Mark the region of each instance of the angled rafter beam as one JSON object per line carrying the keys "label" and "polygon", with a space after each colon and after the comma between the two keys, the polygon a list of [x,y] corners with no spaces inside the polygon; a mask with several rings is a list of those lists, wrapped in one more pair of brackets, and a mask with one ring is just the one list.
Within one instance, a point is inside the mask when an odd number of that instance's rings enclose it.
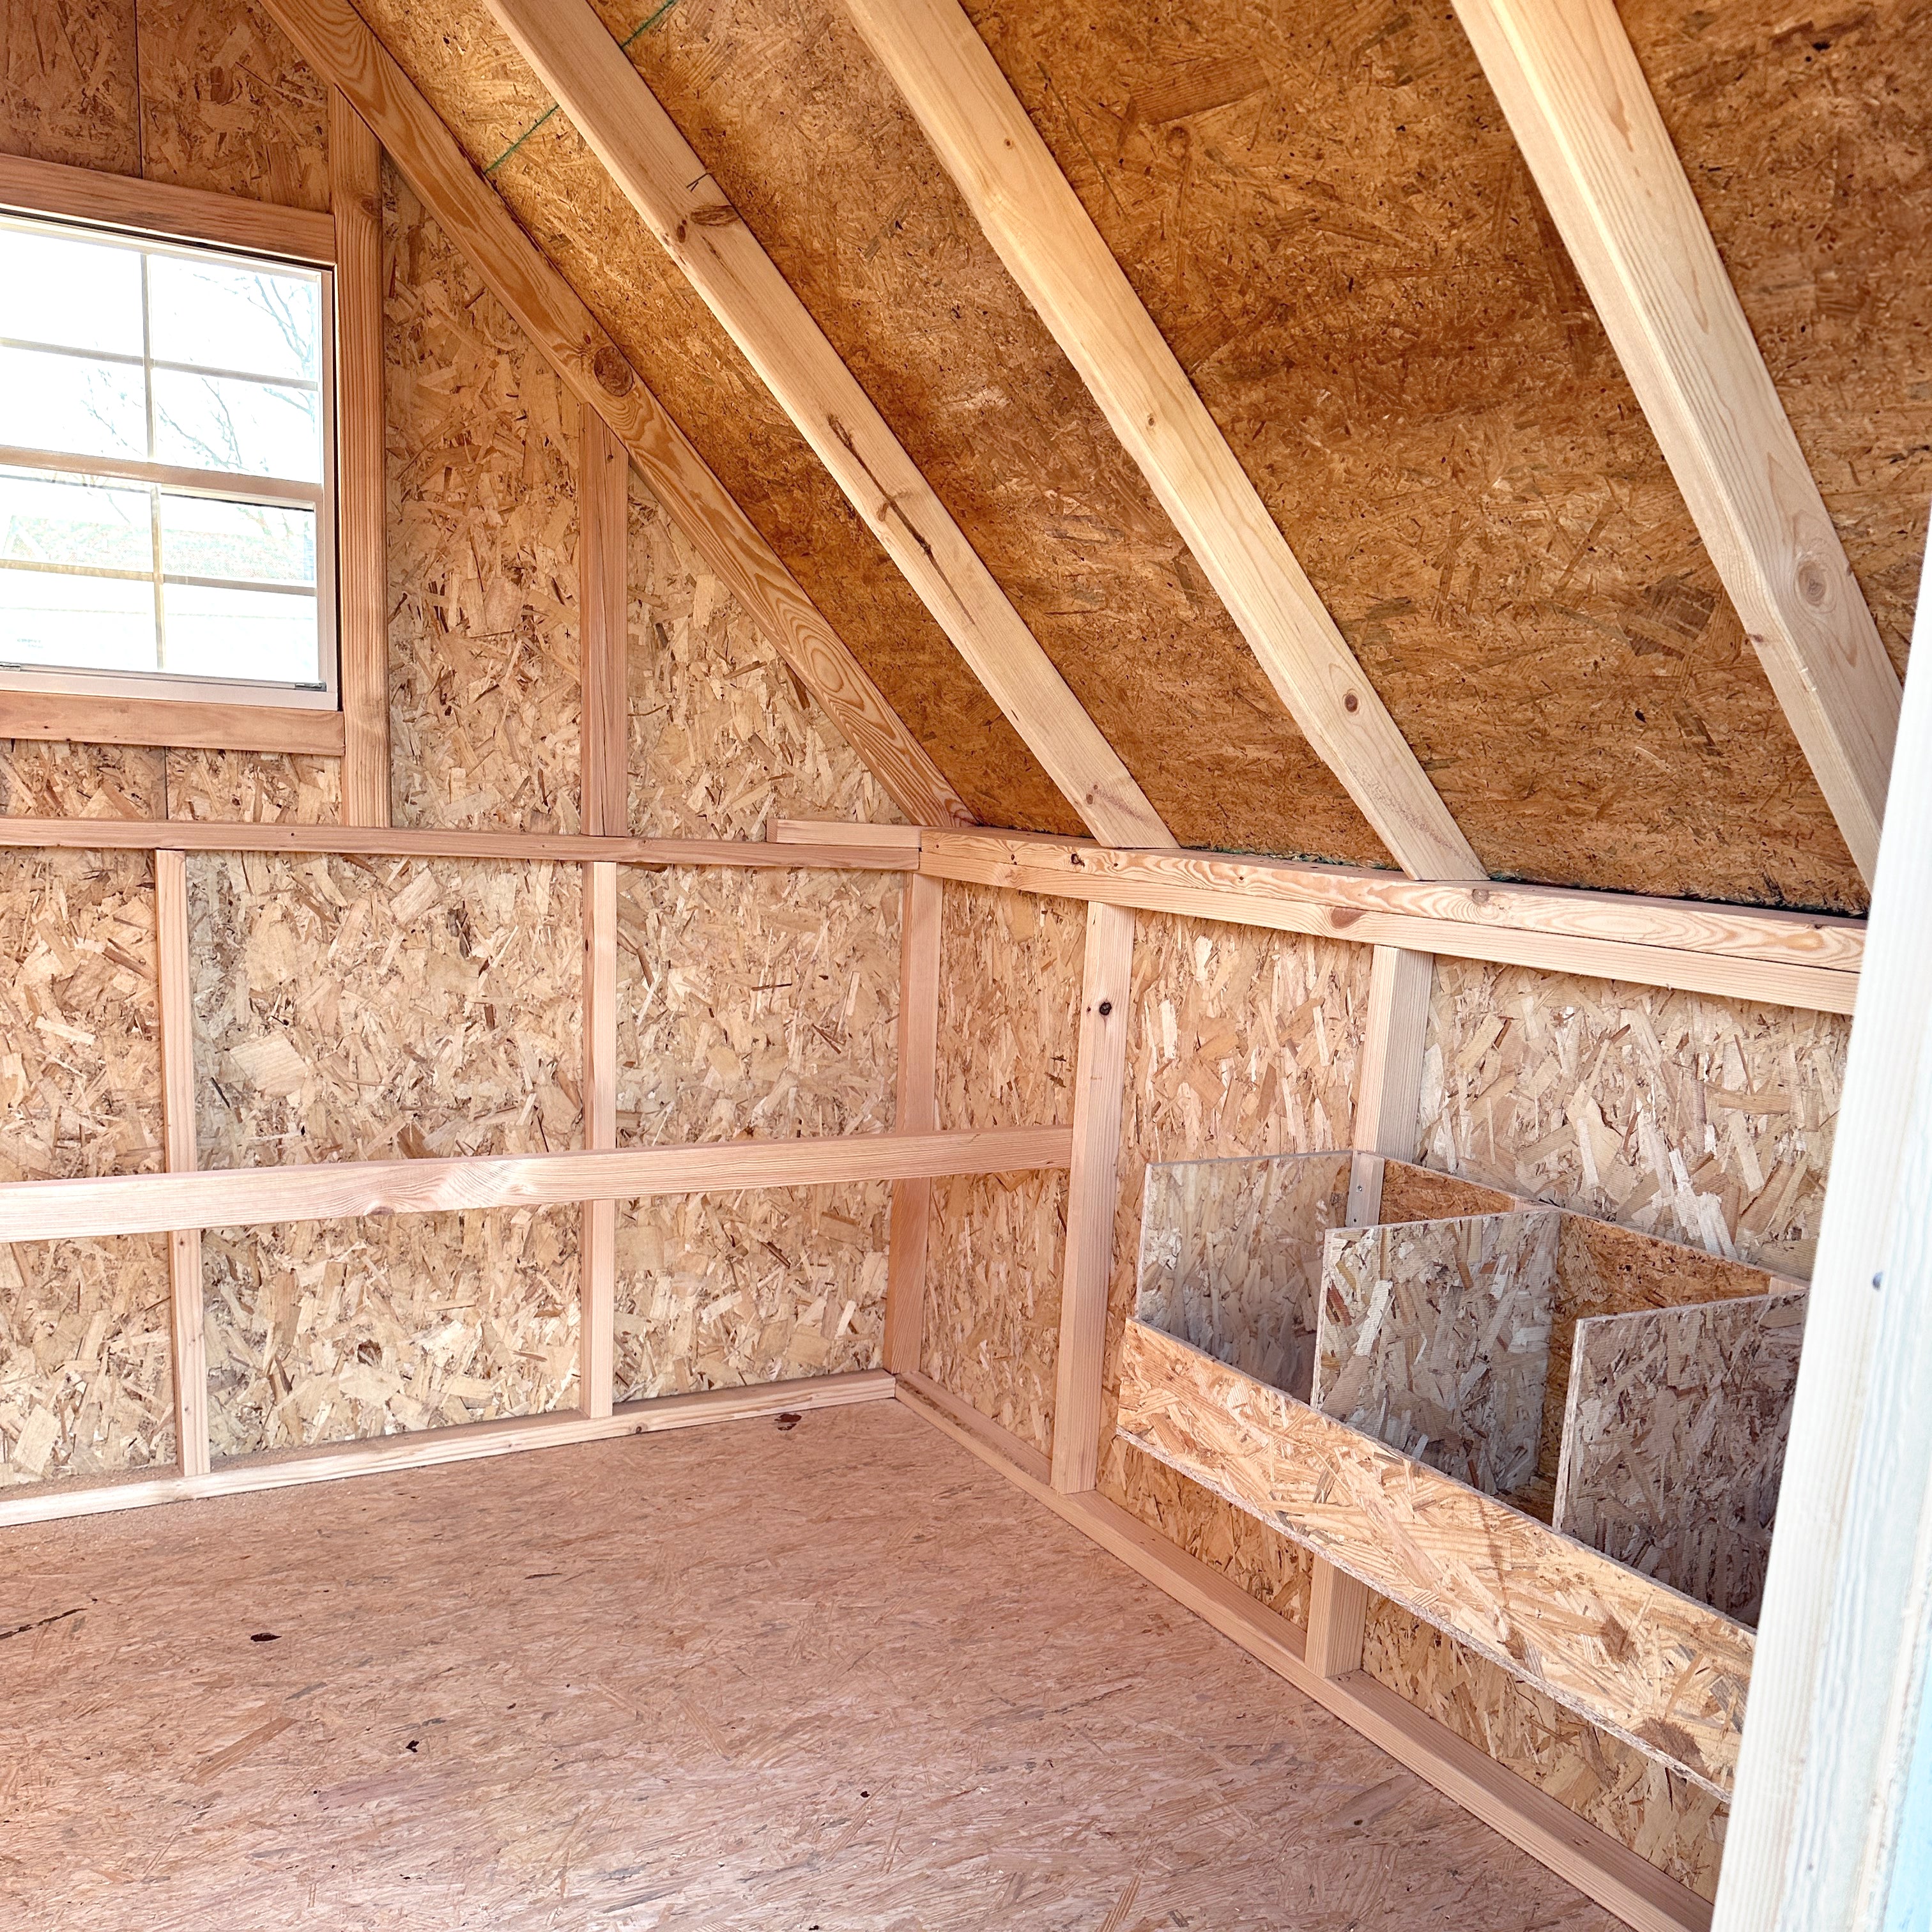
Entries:
{"label": "angled rafter beam", "polygon": [[1612,0],[1455,0],[1456,10],[1850,851],[1868,881],[1873,878],[1900,700],[1899,682]]}
{"label": "angled rafter beam", "polygon": [[614,181],[728,333],[1026,743],[1097,837],[1127,847],[1172,846],[1175,841],[853,375],[586,0],[489,0],[493,12]]}
{"label": "angled rafter beam", "polygon": [[791,574],[629,364],[581,299],[528,238],[428,104],[346,0],[264,0],[266,7],[321,77],[340,91],[483,280],[580,403],[608,424],[670,514],[824,706],[835,726],[910,819],[929,825],[972,822],[970,814]]}
{"label": "angled rafter beam", "polygon": [[1317,755],[1332,770],[1394,856],[1413,876],[1436,880],[1481,878],[1484,870],[1357,662],[1261,498],[957,0],[848,0],[858,28],[898,86],[1000,256],[1073,364],[1203,568]]}

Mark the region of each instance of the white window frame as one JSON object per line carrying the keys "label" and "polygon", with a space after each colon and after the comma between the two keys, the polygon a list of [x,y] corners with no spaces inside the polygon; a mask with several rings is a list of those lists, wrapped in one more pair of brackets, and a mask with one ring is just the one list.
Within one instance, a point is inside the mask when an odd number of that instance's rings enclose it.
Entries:
{"label": "white window frame", "polygon": [[[316,602],[319,683],[302,686],[267,680],[220,680],[168,671],[110,671],[55,667],[30,668],[0,664],[0,690],[77,697],[256,706],[332,712],[340,709],[338,618],[338,499],[336,453],[337,368],[335,271],[333,264],[221,241],[184,238],[134,226],[16,206],[0,208],[0,218],[133,247],[144,252],[254,263],[319,278],[321,316],[322,478],[314,484],[123,459],[100,458],[0,445],[0,466],[137,484],[158,484],[180,493],[241,502],[292,504],[313,508],[316,514]],[[160,572],[158,547],[154,574],[116,573],[117,580],[196,584],[210,580]],[[145,340],[140,365],[152,392],[152,370],[183,367],[153,357]],[[190,374],[220,375],[229,372],[196,368]],[[94,358],[134,364],[136,358]]]}

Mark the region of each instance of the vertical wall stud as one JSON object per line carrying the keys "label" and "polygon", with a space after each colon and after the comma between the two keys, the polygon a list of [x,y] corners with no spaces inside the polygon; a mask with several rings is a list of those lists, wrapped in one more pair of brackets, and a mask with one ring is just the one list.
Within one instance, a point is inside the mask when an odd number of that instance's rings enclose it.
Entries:
{"label": "vertical wall stud", "polygon": [[626,548],[628,458],[603,418],[588,410],[583,411],[578,479],[580,538],[579,552],[581,687],[581,830],[589,836],[621,836],[627,830],[628,713],[626,687],[627,601]]}
{"label": "vertical wall stud", "polygon": [[342,778],[343,817],[349,825],[386,826],[392,823],[385,525],[386,493],[383,374],[381,151],[376,138],[338,89],[331,89],[329,134],[331,202],[336,237],[335,285],[337,379],[335,434],[338,507],[339,681],[345,734]]}
{"label": "vertical wall stud", "polygon": [[[1369,1226],[1379,1216],[1384,1160],[1414,1159],[1418,1133],[1421,1071],[1433,976],[1433,956],[1398,948],[1374,948],[1356,1110],[1348,1213],[1350,1225]],[[1369,1594],[1366,1586],[1318,1556],[1313,1559],[1306,1654],[1309,1665],[1330,1678],[1360,1668]]]}
{"label": "vertical wall stud", "polygon": [[1374,947],[1352,1142],[1358,1155],[1352,1168],[1348,1212],[1350,1226],[1372,1224],[1378,1214],[1383,1159],[1412,1160],[1417,1150],[1422,1066],[1433,976],[1433,956],[1394,947]]}
{"label": "vertical wall stud", "polygon": [[1106,1330],[1118,1192],[1117,1177],[1136,915],[1129,909],[1094,903],[1088,908],[1057,1366],[1052,1467],[1052,1486],[1064,1494],[1090,1491],[1096,1481]]}
{"label": "vertical wall stud", "polygon": [[[939,880],[915,873],[907,881],[903,902],[898,1052],[897,1131],[926,1133],[937,1130],[936,1072],[938,997],[944,888]],[[927,1180],[898,1180],[892,1185],[887,1295],[883,1352],[884,1367],[896,1373],[916,1372],[920,1366],[928,1240],[932,1183]]]}
{"label": "vertical wall stud", "polygon": [[[184,853],[163,849],[154,854],[158,997],[165,1164],[170,1172],[193,1172],[197,1166],[188,916]],[[206,1474],[210,1467],[200,1230],[174,1231],[167,1235],[176,1431],[179,1464],[184,1475]]]}
{"label": "vertical wall stud", "polygon": [[[616,1142],[616,964],[617,916],[617,866],[600,860],[584,867],[584,1111],[585,1145],[592,1150],[614,1150]],[[616,1202],[608,1200],[584,1203],[580,1234],[580,1407],[588,1417],[608,1416],[614,1403]]]}

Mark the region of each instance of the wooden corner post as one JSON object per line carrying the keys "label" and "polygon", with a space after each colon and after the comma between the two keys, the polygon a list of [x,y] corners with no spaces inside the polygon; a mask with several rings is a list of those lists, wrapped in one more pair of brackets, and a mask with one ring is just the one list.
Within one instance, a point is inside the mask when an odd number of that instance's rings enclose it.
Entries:
{"label": "wooden corner post", "polygon": [[[165,1164],[170,1172],[193,1173],[198,1166],[193,1056],[193,1023],[185,855],[179,850],[158,850],[154,854],[158,982]],[[177,1459],[184,1477],[206,1476],[210,1466],[200,1229],[194,1228],[167,1233]]]}
{"label": "wooden corner post", "polygon": [[1057,1362],[1052,1472],[1052,1486],[1064,1495],[1092,1490],[1096,1483],[1108,1293],[1118,1192],[1118,1167],[1136,916],[1125,908],[1095,903],[1088,906]]}
{"label": "wooden corner post", "polygon": [[331,207],[335,227],[336,419],[338,580],[338,674],[344,728],[342,802],[346,824],[388,826],[392,815],[385,528],[386,502],[382,254],[381,149],[376,137],[339,88],[330,92],[329,152]]}
{"label": "wooden corner post", "polygon": [[[903,901],[896,1124],[899,1132],[929,1132],[937,1130],[936,1076],[938,1017],[944,886],[940,882],[916,872],[908,878]],[[883,1348],[884,1366],[895,1374],[916,1374],[920,1370],[922,1342],[923,1304],[932,1185],[928,1179],[895,1181],[892,1196],[887,1295]]]}

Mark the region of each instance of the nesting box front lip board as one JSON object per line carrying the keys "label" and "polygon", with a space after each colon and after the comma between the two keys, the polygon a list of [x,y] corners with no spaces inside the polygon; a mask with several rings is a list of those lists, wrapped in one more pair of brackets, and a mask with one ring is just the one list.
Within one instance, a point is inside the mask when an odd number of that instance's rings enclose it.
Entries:
{"label": "nesting box front lip board", "polygon": [[1730,1794],[1755,1642],[1748,1628],[1251,1378],[1136,1318],[1128,1322],[1120,1360],[1118,1432],[1132,1443],[1546,1693],[1556,1701],[1722,1798]]}

